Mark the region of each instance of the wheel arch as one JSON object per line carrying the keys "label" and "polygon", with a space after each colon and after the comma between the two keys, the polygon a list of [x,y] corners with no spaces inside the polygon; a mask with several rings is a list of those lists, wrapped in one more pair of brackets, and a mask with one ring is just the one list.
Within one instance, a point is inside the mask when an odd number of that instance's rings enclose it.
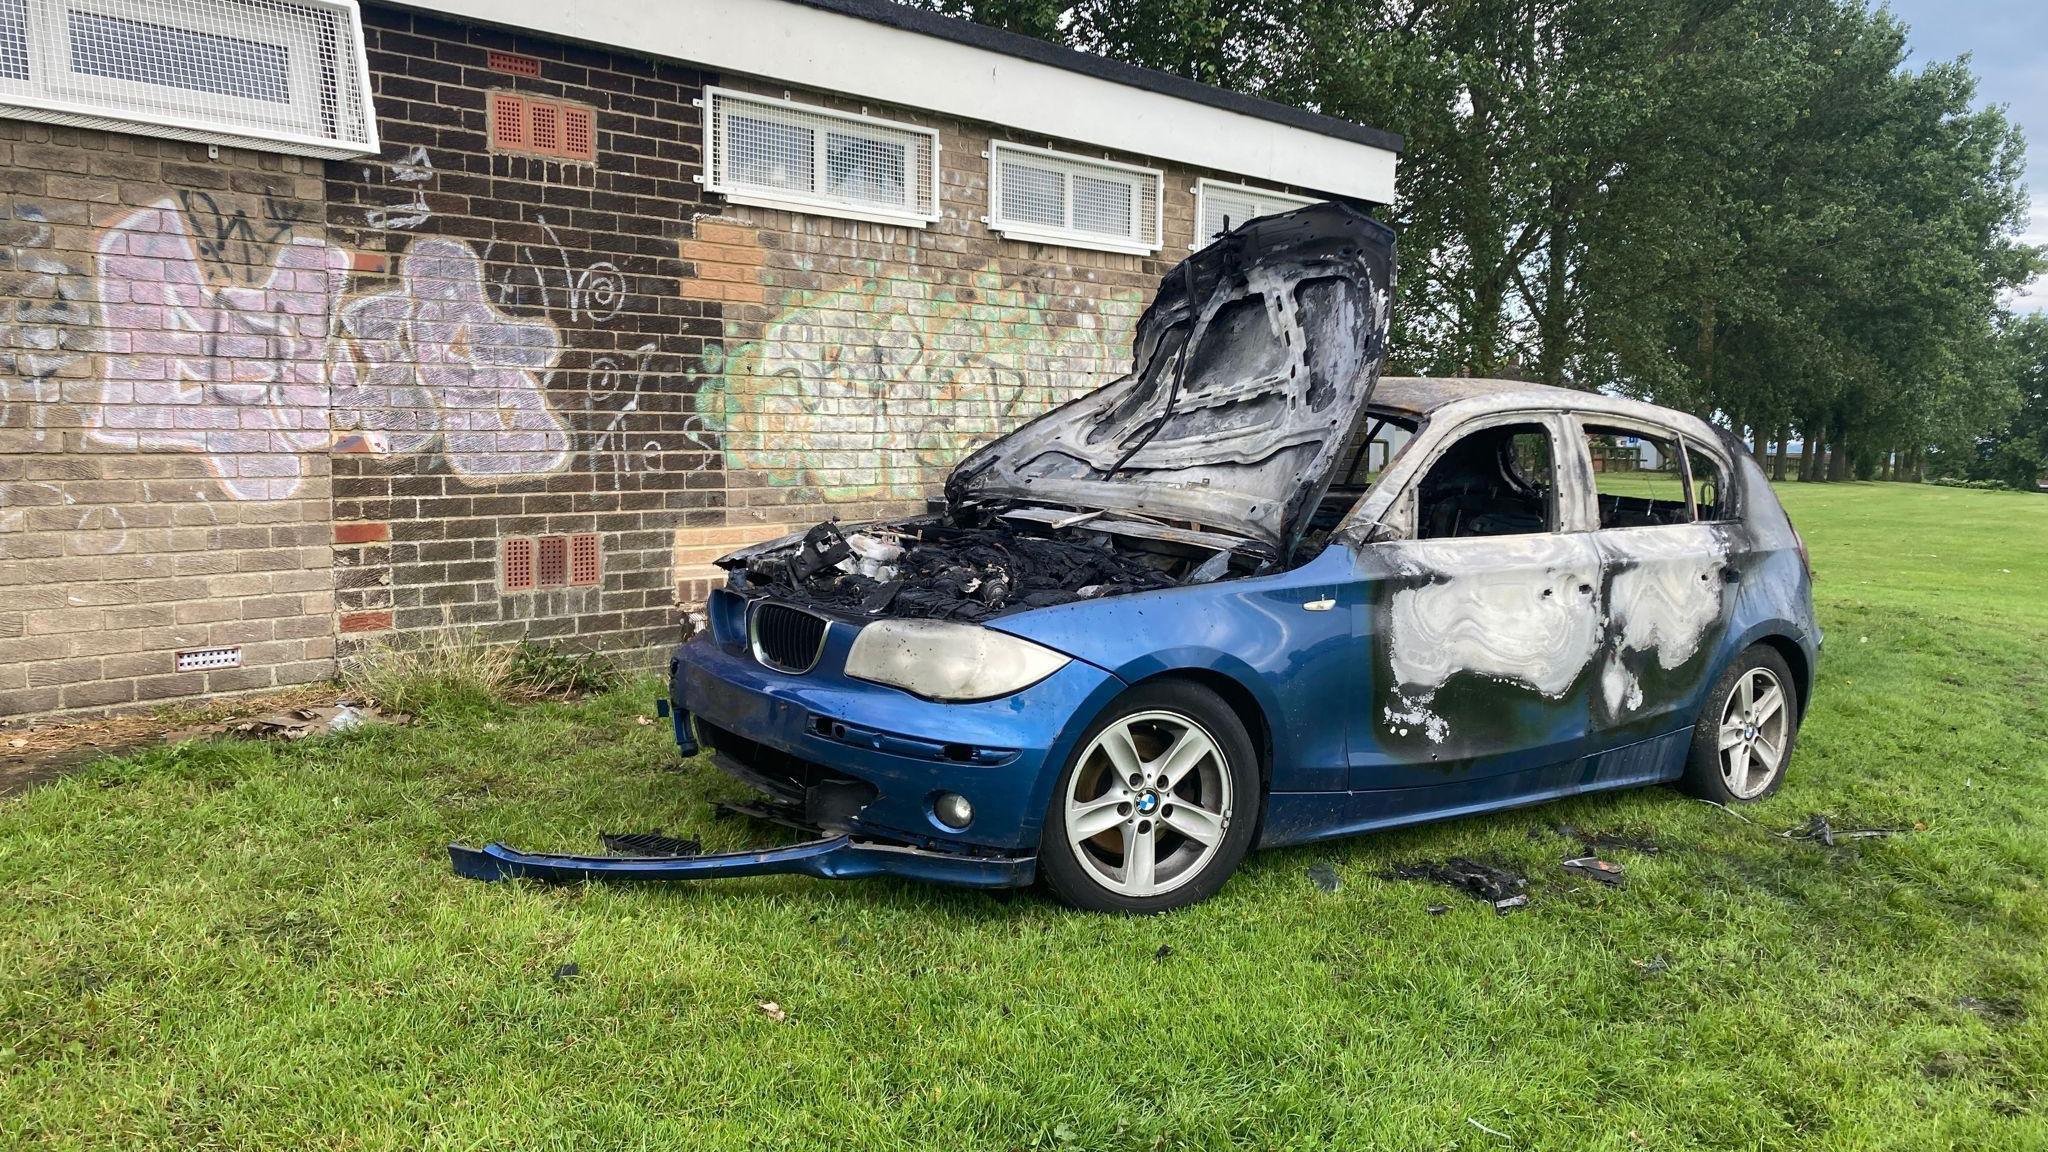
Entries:
{"label": "wheel arch", "polygon": [[1792,638],[1780,633],[1767,633],[1756,637],[1742,650],[1759,645],[1771,648],[1782,657],[1793,674],[1796,710],[1796,716],[1803,719],[1811,692],[1811,667],[1805,652]]}
{"label": "wheel arch", "polygon": [[1244,726],[1258,757],[1258,766],[1262,792],[1269,791],[1274,757],[1272,725],[1258,697],[1246,686],[1226,673],[1210,669],[1184,667],[1165,670],[1133,682],[1132,687],[1175,680],[1192,683],[1210,690],[1223,700]]}

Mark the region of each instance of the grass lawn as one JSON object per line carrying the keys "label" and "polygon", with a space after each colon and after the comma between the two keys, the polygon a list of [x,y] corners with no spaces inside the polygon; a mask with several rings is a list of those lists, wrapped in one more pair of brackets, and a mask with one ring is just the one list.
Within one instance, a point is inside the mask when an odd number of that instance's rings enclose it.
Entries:
{"label": "grass lawn", "polygon": [[[677,764],[663,725],[638,725],[653,685],[577,703],[441,709],[416,728],[367,731],[293,745],[221,742],[149,750],[0,802],[0,1147],[239,1148],[1215,1148],[1562,1149],[2048,1148],[2048,497],[1888,485],[1793,486],[1785,498],[1813,550],[1829,653],[1787,787],[1743,821],[1667,790],[1638,791],[1254,858],[1215,901],[1168,917],[1127,921],[1064,911],[1033,895],[986,895],[898,883],[760,879],[699,886],[548,888],[455,880],[443,849],[451,839],[594,851],[596,832],[662,828],[729,848],[763,832],[710,820],[708,799],[733,792],[705,767]],[[1463,854],[1505,862],[1529,874],[1532,906],[1507,916],[1445,888],[1381,878],[1391,863]],[[1659,855],[1616,852],[1629,880],[1613,890],[1564,873],[1555,822],[1655,839]],[[1773,837],[1817,811],[1844,825],[1924,826],[1924,831],[1827,848]],[[1326,892],[1306,872],[1327,862],[1342,886]]]}

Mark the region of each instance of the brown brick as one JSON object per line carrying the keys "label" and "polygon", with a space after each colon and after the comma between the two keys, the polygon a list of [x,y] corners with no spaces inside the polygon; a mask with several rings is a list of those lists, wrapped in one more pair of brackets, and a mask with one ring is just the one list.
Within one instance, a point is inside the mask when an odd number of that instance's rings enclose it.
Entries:
{"label": "brown brick", "polygon": [[389,629],[393,626],[393,613],[388,610],[344,614],[340,617],[339,630],[345,633],[365,632]]}
{"label": "brown brick", "polygon": [[382,522],[352,522],[350,523],[338,523],[333,526],[333,542],[337,545],[349,545],[369,543],[390,540],[390,524]]}

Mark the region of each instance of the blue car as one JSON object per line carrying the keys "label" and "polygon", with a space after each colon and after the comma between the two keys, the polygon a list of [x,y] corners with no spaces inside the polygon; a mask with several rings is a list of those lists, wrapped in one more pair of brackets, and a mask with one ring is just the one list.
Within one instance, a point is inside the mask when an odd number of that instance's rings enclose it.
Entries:
{"label": "blue car", "polygon": [[1382,378],[1394,245],[1385,227],[1338,205],[1321,205],[1239,227],[1171,272],[1139,325],[1131,375],[1040,417],[963,460],[925,517],[867,525],[826,524],[725,557],[729,583],[710,597],[701,631],[674,653],[669,701],[679,741],[772,797],[777,815],[824,838],[776,852],[611,866],[669,876],[791,870],[831,876],[887,873],[984,886],[1045,885],[1073,906],[1135,914],[1176,908],[1214,894],[1252,847],[1292,844],[1663,781],[1725,804],[1759,799],[1781,785],[1820,650],[1803,547],[1760,470],[1738,441],[1691,415],[1629,400],[1508,381]]}

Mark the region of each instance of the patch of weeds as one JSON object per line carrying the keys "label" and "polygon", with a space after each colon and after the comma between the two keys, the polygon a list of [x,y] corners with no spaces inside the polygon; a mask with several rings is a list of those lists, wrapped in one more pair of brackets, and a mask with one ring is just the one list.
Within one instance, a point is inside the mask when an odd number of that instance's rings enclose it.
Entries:
{"label": "patch of weeds", "polygon": [[621,685],[626,677],[611,660],[595,652],[575,652],[531,642],[521,642],[513,651],[513,661],[508,680],[511,688],[525,694],[541,697],[570,697],[607,692]]}
{"label": "patch of weeds", "polygon": [[514,648],[480,642],[474,633],[451,631],[370,649],[349,660],[341,675],[345,685],[387,711],[426,715],[438,711],[458,711],[487,707],[501,701],[513,686],[517,656]]}

